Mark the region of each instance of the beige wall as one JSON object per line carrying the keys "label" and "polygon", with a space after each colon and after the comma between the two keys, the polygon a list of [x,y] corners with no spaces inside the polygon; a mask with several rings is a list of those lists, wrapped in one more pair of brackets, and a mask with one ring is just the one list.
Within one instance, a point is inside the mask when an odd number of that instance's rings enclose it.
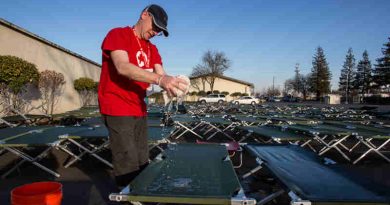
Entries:
{"label": "beige wall", "polygon": [[[81,105],[79,95],[73,87],[73,81],[81,77],[87,77],[92,79],[95,81],[99,81],[99,79],[101,68],[97,65],[70,54],[60,49],[47,44],[25,34],[12,29],[0,24],[0,55],[11,55],[19,57],[27,61],[35,64],[40,72],[46,70],[53,70],[61,73],[64,75],[66,83],[64,87],[64,91],[57,106],[56,113],[60,113],[79,108]],[[32,104],[38,105],[39,101],[35,100]]]}
{"label": "beige wall", "polygon": [[[214,90],[217,90],[221,92],[227,91],[229,94],[227,97],[227,101],[230,101],[234,99],[229,95],[235,92],[246,93],[249,95],[252,95],[252,88],[248,85],[243,84],[233,81],[228,80],[221,78],[216,78],[215,81],[214,86]],[[200,78],[196,78],[198,79],[191,80],[191,85],[189,93],[193,92],[194,91],[198,92],[203,89],[202,83]],[[185,101],[197,101],[198,97],[194,96],[187,96]],[[206,92],[211,90],[209,85],[206,81],[205,86],[205,90]],[[198,90],[194,84],[197,84],[200,90]]]}

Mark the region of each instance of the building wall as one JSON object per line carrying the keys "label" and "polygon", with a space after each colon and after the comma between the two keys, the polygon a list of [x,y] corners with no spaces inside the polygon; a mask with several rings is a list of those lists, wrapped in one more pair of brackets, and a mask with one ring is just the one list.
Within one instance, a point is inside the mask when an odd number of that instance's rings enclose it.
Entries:
{"label": "building wall", "polygon": [[340,102],[341,96],[336,94],[329,94],[325,96],[324,95],[324,100],[325,104],[340,104]]}
{"label": "building wall", "polygon": [[[19,57],[36,65],[39,72],[46,70],[51,70],[62,73],[64,75],[66,83],[64,86],[64,91],[56,108],[55,113],[60,113],[71,110],[77,109],[81,107],[81,103],[78,92],[73,87],[73,81],[81,77],[88,77],[98,82],[101,70],[100,66],[95,63],[93,63],[71,54],[53,46],[38,40],[21,32],[15,30],[0,24],[0,55],[10,55]],[[40,105],[39,100],[34,100],[33,105]],[[39,98],[38,94],[35,92],[35,98]]]}
{"label": "building wall", "polygon": [[[249,95],[253,95],[253,88],[252,88],[248,85],[225,79],[221,78],[216,78],[215,81],[214,86],[214,90],[219,90],[217,91],[222,92],[226,91],[230,94],[226,97],[228,102],[229,101],[234,100],[232,99],[234,98],[229,95],[235,92],[246,93]],[[191,85],[189,93],[194,92],[192,91],[198,92],[203,89],[202,83],[200,78],[195,79],[191,80]],[[185,101],[196,101],[198,100],[198,96],[187,96]],[[205,86],[205,92],[207,92],[211,90],[209,85],[206,81]],[[194,86],[194,83],[198,85],[199,89]]]}

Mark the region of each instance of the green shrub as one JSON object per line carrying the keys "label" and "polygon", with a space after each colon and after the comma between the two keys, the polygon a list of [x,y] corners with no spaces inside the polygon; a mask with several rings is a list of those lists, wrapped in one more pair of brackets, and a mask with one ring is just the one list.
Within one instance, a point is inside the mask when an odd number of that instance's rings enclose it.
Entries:
{"label": "green shrub", "polygon": [[98,82],[95,82],[91,79],[87,77],[81,77],[83,78],[76,79],[74,82],[74,86],[75,90],[77,90],[80,95],[80,98],[82,106],[86,106],[91,105],[97,102],[97,95],[96,95],[98,88]]}
{"label": "green shrub", "polygon": [[11,91],[15,94],[19,94],[21,92],[26,91],[27,84],[31,84],[37,87],[39,78],[39,74],[38,70],[35,65],[22,59],[15,56],[0,56],[0,83]]}
{"label": "green shrub", "polygon": [[206,96],[206,92],[204,91],[199,91],[198,94],[198,96]]}
{"label": "green shrub", "polygon": [[31,105],[28,100],[24,98],[27,93],[27,88],[32,85],[31,89],[32,88],[38,88],[39,72],[35,65],[22,59],[15,56],[0,56],[0,96],[3,101],[10,106],[5,107],[3,111],[4,115],[14,114],[18,112],[28,113],[32,110]]}
{"label": "green shrub", "polygon": [[233,93],[229,96],[235,97],[242,96],[242,93],[238,92],[235,92]]}
{"label": "green shrub", "polygon": [[83,78],[76,79],[74,82],[74,88],[78,91],[91,91],[96,89],[96,84],[92,79],[85,77],[81,77]]}

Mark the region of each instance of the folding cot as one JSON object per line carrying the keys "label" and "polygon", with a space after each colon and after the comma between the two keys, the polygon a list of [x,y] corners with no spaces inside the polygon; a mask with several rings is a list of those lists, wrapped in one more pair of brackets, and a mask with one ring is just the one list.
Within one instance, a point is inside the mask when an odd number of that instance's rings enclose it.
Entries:
{"label": "folding cot", "polygon": [[260,119],[255,116],[241,115],[236,115],[231,117],[233,118],[233,119],[238,121],[242,126],[259,126],[267,124],[272,122],[264,119]]}
{"label": "folding cot", "polygon": [[[250,137],[254,139],[255,141],[265,143],[270,143],[274,142],[279,143],[285,142],[286,143],[298,143],[302,142],[303,143],[311,139],[312,138],[308,136],[303,134],[301,134],[280,128],[282,127],[263,125],[265,126],[242,126],[238,127],[238,129],[243,130],[247,132],[247,134],[237,141],[242,142],[246,140]],[[261,137],[256,137],[256,136],[260,136]]]}
{"label": "folding cot", "polygon": [[386,151],[389,151],[386,146],[390,141],[390,129],[382,127],[377,127],[365,125],[355,123],[347,122],[328,121],[324,123],[334,126],[344,128],[350,130],[356,134],[354,135],[358,141],[349,151],[353,151],[358,145],[362,145],[365,149],[364,153],[352,162],[355,164],[364,158],[370,153],[374,153],[381,157],[385,160],[390,163],[390,159],[385,154]]}
{"label": "folding cot", "polygon": [[208,108],[204,105],[190,105],[188,111],[189,114],[194,115],[200,115],[205,114],[205,112],[207,109]]}
{"label": "folding cot", "polygon": [[301,123],[309,124],[316,123],[315,121],[307,119],[307,118],[296,117],[290,116],[279,116],[277,117],[269,117],[269,119],[268,120],[272,122],[274,124],[296,124],[298,123],[303,124]]}
{"label": "folding cot", "polygon": [[149,166],[124,189],[119,193],[113,193],[108,197],[113,201],[128,201],[151,202],[197,204],[242,204],[251,205],[255,204],[255,199],[246,198],[228,156],[225,146],[213,144],[171,144],[160,156],[155,158]]}
{"label": "folding cot", "polygon": [[[221,133],[228,138],[232,140],[233,140],[233,136],[232,138],[229,134],[228,135],[225,131],[230,129],[238,125],[238,123],[233,121],[229,121],[223,118],[223,116],[206,116],[201,119],[202,126],[203,124],[207,130],[203,133],[202,133],[204,136],[208,134],[209,132],[213,131],[210,136],[207,137],[207,140],[209,140],[214,137],[217,133]],[[220,125],[221,127],[221,128],[219,127]]]}
{"label": "folding cot", "polygon": [[[302,147],[306,146],[310,147],[313,151],[318,152],[319,156],[323,155],[332,149],[336,150],[336,151],[342,155],[342,157],[349,161],[352,161],[348,155],[351,149],[343,144],[348,139],[352,136],[357,134],[352,131],[347,129],[325,124],[293,124],[291,125],[285,126],[287,130],[292,130],[298,132],[311,136],[312,138],[308,140],[301,144]],[[311,143],[314,141],[318,142],[321,148],[318,150],[314,149]]]}
{"label": "folding cot", "polygon": [[328,113],[323,113],[323,115],[324,119],[329,120],[337,121],[354,120],[373,119],[374,119],[374,116],[365,113],[359,112],[355,112],[351,110],[347,110],[347,111],[342,112]]}
{"label": "folding cot", "polygon": [[229,135],[225,131],[237,125],[239,123],[223,119],[224,115],[208,115],[201,117],[197,116],[181,115],[175,115],[171,118],[178,127],[174,133],[174,135],[179,134],[176,136],[176,140],[185,134],[185,133],[189,132],[193,134],[199,138],[202,139],[206,138],[206,135],[208,134],[211,135],[207,137],[207,141],[208,140],[214,137],[217,133],[221,133],[231,140],[234,139]]}
{"label": "folding cot", "polygon": [[0,126],[3,127],[16,127],[17,125],[12,123],[5,120],[0,117]]}
{"label": "folding cot", "polygon": [[152,117],[148,116],[147,121],[148,126],[164,126],[164,124],[162,120],[162,118],[158,117]]}
{"label": "folding cot", "polygon": [[63,117],[72,116],[80,118],[96,117],[100,116],[99,108],[96,106],[84,106],[86,107],[82,107],[76,110],[69,111],[62,114],[59,114],[55,116],[57,117]]}
{"label": "folding cot", "polygon": [[[88,127],[84,130],[67,135],[60,136],[67,141],[60,144],[68,142],[74,145],[82,151],[78,154],[71,152],[67,148],[67,153],[73,157],[73,158],[66,163],[63,167],[68,167],[73,164],[77,161],[81,159],[85,154],[89,154],[103,163],[112,168],[113,166],[109,161],[98,155],[98,152],[100,152],[104,149],[109,147],[109,136],[108,129],[104,126],[99,126],[95,127]],[[152,126],[148,126],[148,138],[149,150],[156,147],[162,150],[159,146],[162,143],[168,143],[170,142],[168,138],[172,132],[173,127]],[[101,142],[99,144],[95,144],[89,143],[93,140],[98,140]]]}
{"label": "folding cot", "polygon": [[[100,115],[99,117],[93,117],[85,118],[80,124],[81,126],[85,126],[96,127],[105,126],[104,121],[103,123],[103,119]],[[147,118],[147,122],[149,126],[162,126],[162,119],[161,117],[149,116]]]}
{"label": "folding cot", "polygon": [[[67,153],[72,156],[72,159],[67,162],[64,166],[66,168],[73,164],[77,161],[81,159],[85,154],[88,154],[110,167],[112,168],[113,166],[109,161],[97,154],[109,146],[108,131],[105,126],[96,126],[92,127],[84,126],[79,127],[84,129],[82,129],[77,132],[72,133],[60,136],[62,140],[63,138],[65,142],[61,143],[64,147],[69,147],[69,143],[75,146],[82,151],[77,154],[73,151],[72,153],[71,149],[66,149]],[[92,141],[98,141],[98,143],[92,143]]]}
{"label": "folding cot", "polygon": [[[323,159],[315,154],[295,145],[259,145],[251,144],[244,147],[256,158],[259,165],[248,174],[243,176],[246,177],[264,166],[268,168],[273,175],[278,179],[287,190],[291,200],[291,204],[298,205],[324,204],[328,205],[333,204],[341,204],[345,205],[350,204],[390,204],[390,194],[388,188],[375,184],[360,176],[352,175],[336,165],[331,163],[325,164]],[[264,204],[282,194],[283,189],[258,202],[258,204]]]}
{"label": "folding cot", "polygon": [[148,117],[161,118],[163,117],[164,113],[162,110],[162,108],[156,107],[148,107],[147,114]]}
{"label": "folding cot", "polygon": [[175,139],[178,139],[186,133],[189,132],[201,139],[203,139],[203,137],[195,131],[198,128],[203,124],[200,118],[198,117],[184,114],[182,115],[176,115],[169,117],[171,118],[165,119],[167,120],[171,119],[174,123],[174,125],[178,128],[174,131],[173,135],[175,136]]}
{"label": "folding cot", "polygon": [[236,169],[241,167],[243,163],[243,150],[241,145],[246,145],[242,143],[241,144],[235,141],[232,141],[224,143],[216,143],[204,141],[197,140],[196,143],[199,144],[217,144],[226,146],[226,148],[229,154],[229,156],[232,161],[235,160],[232,158],[238,155],[240,155],[235,159],[238,159],[238,163],[236,164],[233,163],[233,167]]}
{"label": "folding cot", "polygon": [[222,104],[217,103],[215,104],[207,103],[206,106],[205,111],[204,109],[203,113],[224,113],[224,111],[228,109],[228,106],[226,106]]}
{"label": "folding cot", "polygon": [[88,117],[82,120],[79,124],[80,126],[84,126],[95,127],[105,126],[103,120],[104,119],[100,116],[95,116],[97,117]]}
{"label": "folding cot", "polygon": [[[66,152],[67,152],[66,147],[61,146],[61,142],[63,141],[60,136],[77,132],[86,129],[81,127],[56,127],[41,126],[37,127],[21,127],[5,128],[0,131],[1,135],[0,140],[0,147],[7,151],[16,155],[22,159],[12,168],[1,176],[4,178],[8,175],[13,171],[22,165],[26,161],[31,163],[49,173],[53,175],[58,177],[60,175],[52,170],[44,166],[38,162],[45,157],[52,148],[58,148]],[[41,153],[34,157],[27,154],[26,150],[30,148],[39,148],[37,147],[46,148]]]}
{"label": "folding cot", "polygon": [[36,109],[38,109],[36,107],[32,107],[29,103],[23,100],[22,99],[22,103],[28,106],[30,110],[26,112],[21,111],[14,108],[13,107],[12,105],[8,103],[4,100],[0,100],[0,108],[1,106],[0,114],[1,116],[5,115],[4,117],[0,117],[0,125],[5,125],[8,127],[13,127],[18,126],[24,124],[33,124],[37,122],[38,120],[46,118],[50,118],[51,116],[44,114],[28,114],[31,110]]}
{"label": "folding cot", "polygon": [[161,151],[163,151],[163,150],[160,146],[160,144],[165,144],[170,143],[170,139],[172,132],[173,134],[174,127],[162,126],[150,126],[149,124],[148,129],[148,138],[149,150],[152,150],[153,148],[157,148]]}
{"label": "folding cot", "polygon": [[21,114],[21,113],[17,115],[5,116],[7,117],[2,117],[0,123],[3,123],[9,127],[13,127],[28,124],[36,124],[39,120],[46,119],[50,119],[50,117],[49,115],[29,114]]}

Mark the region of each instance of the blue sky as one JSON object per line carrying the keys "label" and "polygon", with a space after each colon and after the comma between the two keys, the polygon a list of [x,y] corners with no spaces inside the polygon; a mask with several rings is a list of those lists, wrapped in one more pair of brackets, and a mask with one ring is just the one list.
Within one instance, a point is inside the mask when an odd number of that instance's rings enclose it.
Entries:
{"label": "blue sky", "polygon": [[256,1],[203,0],[129,1],[120,0],[108,1],[97,0],[91,1],[62,0],[38,1],[2,0],[0,17],[23,28],[92,60],[101,63],[100,45],[107,32],[112,28],[135,24],[142,9],[148,4],[155,3],[164,7],[169,16],[168,28],[171,34],[168,38],[158,37],[151,40],[158,46],[167,73],[174,75],[182,74],[189,75],[196,64],[200,63],[202,55],[208,50],[223,51],[232,62],[232,66],[224,75],[253,83],[258,92],[272,85],[272,78],[275,77],[275,85],[282,87],[285,80],[293,76],[295,64],[299,62],[302,74],[310,73],[312,59],[318,46],[323,48],[332,73],[332,88],[337,88],[340,72],[347,50],[351,47],[357,60],[361,59],[362,53],[366,49],[373,64],[376,58],[381,57],[381,49],[390,36],[390,0],[344,0],[312,1],[314,0]]}

